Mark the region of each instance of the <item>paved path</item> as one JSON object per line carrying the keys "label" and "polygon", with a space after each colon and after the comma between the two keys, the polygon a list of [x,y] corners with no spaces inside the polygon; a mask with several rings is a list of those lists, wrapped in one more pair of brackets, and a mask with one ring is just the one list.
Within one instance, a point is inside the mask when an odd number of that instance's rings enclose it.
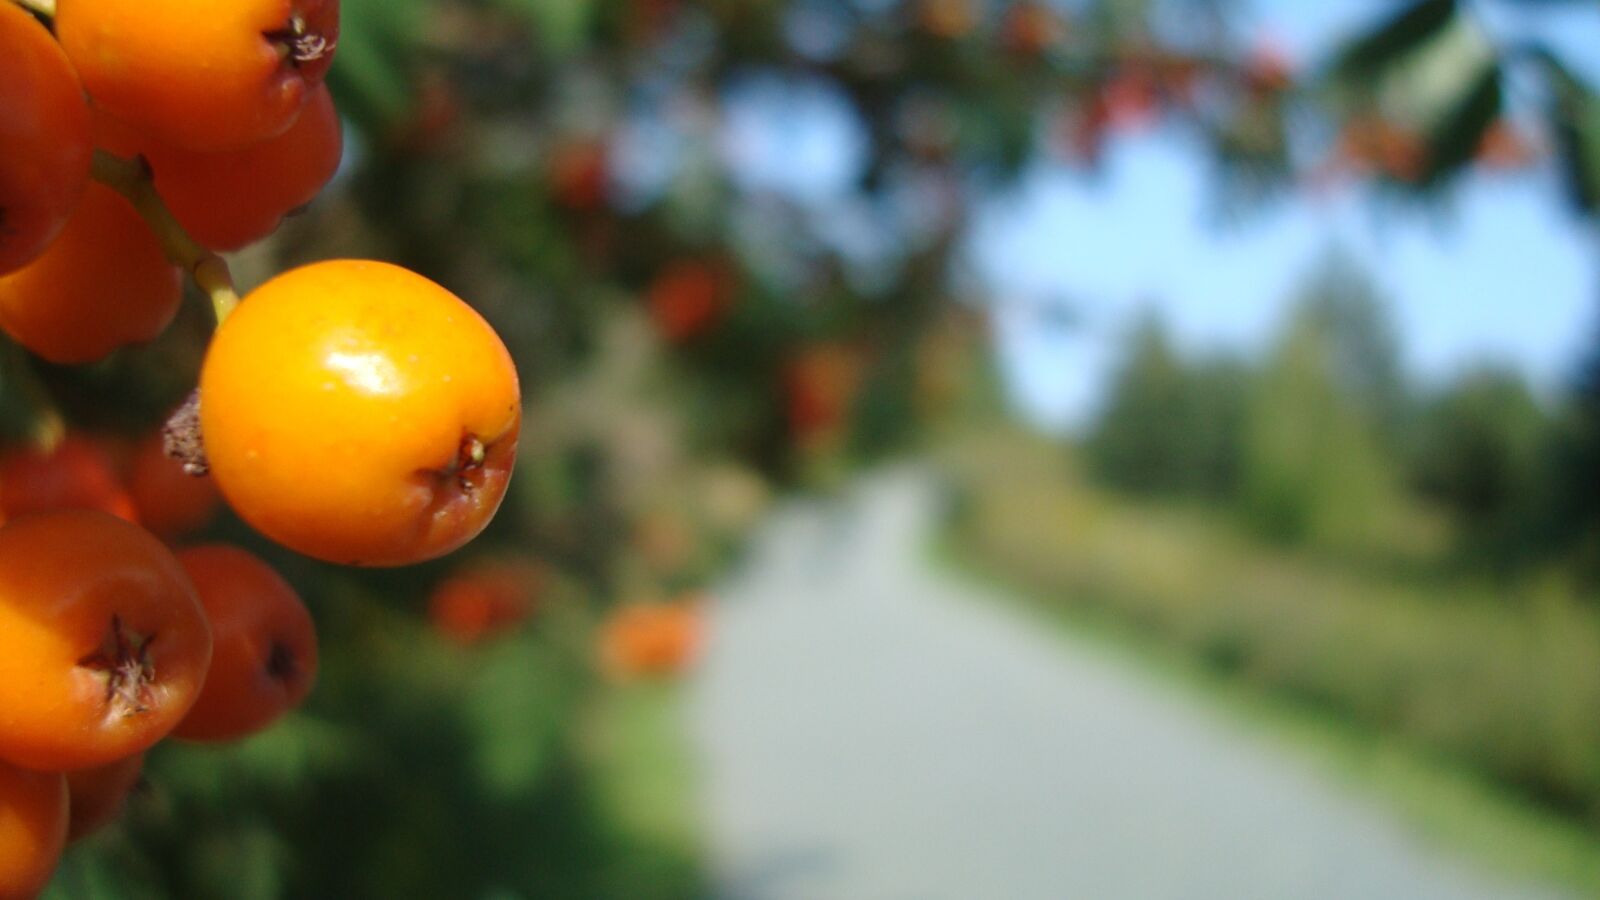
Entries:
{"label": "paved path", "polygon": [[1291,900],[1467,900],[1556,896],[1500,882],[1419,842],[1380,810],[1344,795],[1291,756],[1249,737],[1099,654],[1018,621],[970,587],[936,578],[918,560],[934,497],[925,477],[900,470],[866,480],[846,505],[790,505],[770,522],[744,571],[724,588],[709,653],[693,691],[693,727],[703,759],[716,881],[723,898],[819,900],[1027,900],[1031,898]]}

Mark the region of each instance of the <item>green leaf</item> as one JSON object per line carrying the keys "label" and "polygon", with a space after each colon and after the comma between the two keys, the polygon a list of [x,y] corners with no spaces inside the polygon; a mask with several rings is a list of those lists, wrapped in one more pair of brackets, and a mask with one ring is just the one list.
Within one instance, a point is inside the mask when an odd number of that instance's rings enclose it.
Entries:
{"label": "green leaf", "polygon": [[1379,25],[1366,35],[1355,40],[1336,57],[1333,76],[1338,79],[1359,81],[1382,72],[1392,62],[1423,44],[1456,19],[1456,4],[1451,0],[1425,0],[1408,7]]}
{"label": "green leaf", "polygon": [[1501,75],[1497,66],[1481,73],[1476,83],[1429,134],[1430,163],[1427,178],[1428,182],[1438,182],[1466,167],[1474,160],[1485,133],[1501,113],[1503,102]]}
{"label": "green leaf", "polygon": [[1454,16],[1422,43],[1403,56],[1391,61],[1377,83],[1374,98],[1378,110],[1387,120],[1433,134],[1482,90],[1485,79],[1496,78],[1497,57],[1493,46],[1477,21],[1468,17]]}
{"label": "green leaf", "polygon": [[1574,74],[1554,55],[1546,51],[1537,51],[1535,57],[1543,64],[1551,83],[1551,106],[1549,113],[1556,134],[1571,204],[1583,215],[1592,215],[1600,211],[1600,97],[1582,80]]}

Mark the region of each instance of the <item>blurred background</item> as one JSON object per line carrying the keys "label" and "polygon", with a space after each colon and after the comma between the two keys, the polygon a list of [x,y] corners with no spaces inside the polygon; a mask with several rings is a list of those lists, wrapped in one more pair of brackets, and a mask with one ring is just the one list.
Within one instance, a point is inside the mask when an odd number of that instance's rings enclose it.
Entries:
{"label": "blurred background", "polygon": [[[1600,896],[1600,603],[1600,6],[1589,0],[346,0],[332,86],[346,124],[346,162],[331,188],[272,239],[232,260],[245,287],[300,261],[353,255],[396,261],[437,280],[482,310],[517,356],[528,411],[513,494],[486,536],[452,558],[395,573],[328,568],[267,546],[226,514],[200,535],[258,548],[303,592],[318,621],[325,667],[308,707],[263,736],[231,748],[163,745],[119,825],[72,850],[50,897],[1316,897]],[[156,425],[193,384],[207,322],[195,303],[168,337],[90,368],[56,369],[3,349],[4,422],[18,434],[58,409],[79,432],[124,442]]]}

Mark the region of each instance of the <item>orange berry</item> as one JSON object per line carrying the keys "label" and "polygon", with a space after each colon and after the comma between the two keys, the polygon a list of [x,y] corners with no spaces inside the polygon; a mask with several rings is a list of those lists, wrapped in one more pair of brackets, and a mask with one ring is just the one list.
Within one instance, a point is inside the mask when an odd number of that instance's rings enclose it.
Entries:
{"label": "orange berry", "polygon": [[554,149],[549,162],[549,179],[553,196],[559,204],[573,211],[585,211],[597,209],[605,203],[607,192],[607,145],[599,139],[570,140]]}
{"label": "orange berry", "polygon": [[38,257],[65,225],[88,183],[92,153],[88,111],[76,73],[52,36],[37,20],[13,3],[0,6],[0,82],[0,274],[12,272]]}
{"label": "orange berry", "polygon": [[517,375],[510,355],[494,331],[471,307],[435,283],[395,265],[342,259],[314,264],[284,273],[252,292],[218,329],[202,368],[200,383],[202,433],[213,476],[221,493],[244,520],[275,541],[310,556],[352,565],[401,565],[438,557],[465,544],[485,527],[502,501],[514,463],[521,412]]}
{"label": "orange berry", "polygon": [[785,373],[785,386],[787,393],[787,411],[791,434],[804,447],[830,446],[843,436],[863,378],[863,365],[859,353],[847,344],[832,342],[807,347],[790,362]]}
{"label": "orange berry", "polygon": [[179,738],[200,741],[232,741],[260,732],[302,703],[315,681],[318,665],[318,647],[313,620],[293,588],[268,564],[242,549],[225,545],[205,545],[179,551],[178,560],[193,582],[212,627],[214,647],[210,668],[198,700],[172,733]]}
{"label": "orange berry", "polygon": [[1286,50],[1279,43],[1268,41],[1257,44],[1245,62],[1243,68],[1244,83],[1250,91],[1263,95],[1281,93],[1292,85],[1294,65]]}
{"label": "orange berry", "polygon": [[128,480],[128,492],[138,513],[138,521],[157,535],[171,539],[202,529],[214,517],[220,498],[209,476],[191,476],[184,471],[181,463],[166,454],[162,434],[158,431],[140,442],[134,454]]}
{"label": "orange berry", "polygon": [[42,774],[0,763],[0,897],[13,898],[34,897],[45,889],[53,874],[65,845],[68,825],[68,791],[66,779],[60,774]]}
{"label": "orange berry", "polygon": [[211,631],[192,584],[169,550],[145,530],[100,512],[75,510],[26,516],[0,528],[0,759],[38,771],[68,771],[100,766],[144,751],[176,727],[198,695],[211,657]]}
{"label": "orange berry", "polygon": [[1501,118],[1493,121],[1485,130],[1476,149],[1475,159],[1481,165],[1491,170],[1507,171],[1526,168],[1538,159],[1538,149],[1522,132],[1517,126],[1507,119]]}
{"label": "orange berry", "polygon": [[341,123],[329,91],[321,84],[314,87],[304,111],[290,128],[282,134],[239,150],[212,152],[186,150],[154,140],[102,114],[96,118],[97,139],[102,147],[121,156],[143,155],[150,164],[157,192],[187,233],[202,245],[217,251],[235,251],[274,232],[285,215],[311,202],[337,170],[342,154]]}
{"label": "orange berry", "polygon": [[437,632],[462,644],[470,645],[494,634],[504,632],[527,620],[533,611],[536,593],[542,580],[540,570],[532,564],[505,561],[479,563],[461,570],[437,585],[429,598],[429,618]]}
{"label": "orange berry", "polygon": [[680,261],[666,268],[651,285],[646,298],[648,306],[659,333],[669,342],[681,343],[704,333],[714,326],[725,310],[731,295],[731,275],[723,268],[697,261]]}
{"label": "orange berry", "polygon": [[1063,39],[1066,31],[1064,22],[1056,11],[1042,2],[1022,2],[1007,8],[1001,28],[1003,45],[1011,52],[1021,56],[1036,56],[1045,52]]}
{"label": "orange berry", "polygon": [[8,520],[34,513],[69,509],[99,510],[129,521],[137,521],[134,502],[117,481],[111,461],[99,446],[80,435],[69,435],[51,451],[42,451],[32,447],[17,447],[0,456],[0,511]]}
{"label": "orange berry", "polygon": [[159,336],[176,314],[181,297],[181,270],[167,262],[159,242],[132,205],[110,188],[92,183],[56,241],[33,263],[0,279],[0,326],[27,349],[55,363],[74,364],[97,361],[125,344],[147,341]]}
{"label": "orange berry", "polygon": [[959,39],[971,33],[978,23],[979,12],[973,0],[921,0],[917,12],[919,22],[924,29],[935,37],[946,39]]}
{"label": "orange berry", "polygon": [[97,832],[117,819],[121,813],[127,798],[139,781],[143,770],[144,754],[139,754],[101,766],[68,772],[66,778],[69,795],[69,822],[67,841],[73,842]]}
{"label": "orange berry", "polygon": [[635,603],[614,611],[603,624],[600,633],[600,654],[602,666],[614,677],[626,679],[647,676],[661,676],[679,673],[692,663],[699,650],[702,628],[700,603],[681,600],[674,603]]}
{"label": "orange berry", "polygon": [[197,3],[192,0],[59,0],[55,22],[57,36],[97,107],[162,141],[186,149],[212,151],[237,149],[280,135],[291,126],[329,66],[338,36],[339,0],[239,0],[229,3]]}

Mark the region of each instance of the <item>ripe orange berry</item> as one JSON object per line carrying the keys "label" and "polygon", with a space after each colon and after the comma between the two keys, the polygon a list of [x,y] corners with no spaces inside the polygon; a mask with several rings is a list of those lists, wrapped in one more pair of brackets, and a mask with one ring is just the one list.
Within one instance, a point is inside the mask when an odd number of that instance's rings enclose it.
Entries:
{"label": "ripe orange berry", "polygon": [[225,4],[198,4],[190,0],[60,0],[55,21],[57,36],[97,107],[164,142],[187,149],[210,151],[238,149],[284,133],[293,123],[330,64],[338,36],[339,0],[240,0]]}
{"label": "ripe orange berry", "polygon": [[175,737],[199,741],[231,741],[261,732],[303,701],[314,683],[318,666],[318,647],[313,620],[293,588],[265,562],[241,549],[226,545],[206,545],[181,550],[177,558],[194,583],[213,629],[214,649],[210,669],[198,700],[173,732]]}
{"label": "ripe orange berry", "polygon": [[463,545],[486,526],[504,497],[514,462],[521,412],[517,375],[510,354],[489,325],[468,305],[441,287],[405,269],[379,262],[343,260],[313,264],[282,274],[252,292],[219,328],[203,364],[200,382],[202,434],[215,483],[238,515],[267,536],[306,555],[351,565],[403,565],[443,555]]}
{"label": "ripe orange berry", "polygon": [[35,259],[61,231],[88,183],[92,153],[89,114],[76,73],[52,36],[37,20],[13,3],[0,8],[0,85],[0,274],[11,272]]}
{"label": "ripe orange berry", "polygon": [[65,845],[68,825],[68,787],[63,775],[38,773],[0,763],[0,898],[32,898],[47,887]]}
{"label": "ripe orange berry", "polygon": [[436,586],[429,599],[429,618],[437,632],[462,644],[470,645],[494,634],[509,630],[527,619],[532,613],[541,578],[541,571],[533,564],[504,561],[480,563],[457,572]]}
{"label": "ripe orange berry", "polygon": [[337,170],[342,154],[342,127],[329,90],[317,84],[302,114],[285,133],[239,150],[206,153],[181,149],[146,137],[103,114],[96,117],[96,137],[100,146],[120,156],[143,155],[151,166],[155,188],[183,229],[200,244],[217,251],[235,251],[274,232],[286,214],[311,202]]}
{"label": "ripe orange berry", "polygon": [[185,473],[181,463],[166,454],[161,432],[146,437],[135,450],[128,479],[128,493],[138,513],[138,521],[157,535],[170,539],[192,533],[204,527],[214,517],[220,498],[209,476],[196,477]]}
{"label": "ripe orange berry", "polygon": [[100,766],[142,752],[170,732],[197,698],[211,657],[211,632],[193,586],[172,554],[148,531],[95,511],[59,511],[20,518],[0,529],[0,759],[38,771],[66,771]]}
{"label": "ripe orange berry", "polygon": [[129,521],[137,521],[134,502],[119,484],[108,456],[94,443],[79,435],[69,435],[48,453],[32,447],[16,447],[0,457],[0,511],[7,520],[30,514],[67,509],[99,510]]}
{"label": "ripe orange berry", "polygon": [[69,823],[67,837],[69,843],[91,835],[108,825],[119,817],[128,796],[138,783],[143,770],[144,757],[142,753],[101,766],[65,773],[69,796]]}
{"label": "ripe orange berry", "polygon": [[147,341],[159,336],[176,314],[181,297],[181,271],[167,261],[158,240],[130,203],[110,188],[92,183],[56,241],[33,263],[0,279],[0,327],[35,354],[56,363],[75,364],[97,361],[125,344]]}

